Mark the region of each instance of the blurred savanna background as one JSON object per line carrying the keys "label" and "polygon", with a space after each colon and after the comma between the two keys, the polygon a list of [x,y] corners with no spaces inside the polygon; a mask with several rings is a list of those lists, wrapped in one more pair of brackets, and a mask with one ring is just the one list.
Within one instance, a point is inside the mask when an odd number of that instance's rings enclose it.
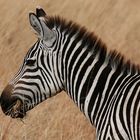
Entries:
{"label": "blurred savanna background", "polygon": [[[103,41],[107,46],[109,51],[115,49],[125,56],[126,59],[130,59],[133,63],[140,64],[140,1],[138,0],[78,0],[30,0],[26,1],[20,0],[0,0],[0,94],[8,82],[13,76],[17,71],[28,49],[33,45],[37,38],[32,31],[28,19],[28,15],[29,11],[35,11],[36,6],[40,6],[44,8],[48,15],[58,15],[68,20],[72,20],[85,27],[90,31],[94,31]],[[89,122],[76,106],[69,98],[66,93],[62,92],[56,96],[40,104],[32,110],[28,112],[26,118],[22,121],[18,119],[12,119],[4,115],[0,108],[0,140],[95,140],[96,136],[95,134],[95,130]]]}

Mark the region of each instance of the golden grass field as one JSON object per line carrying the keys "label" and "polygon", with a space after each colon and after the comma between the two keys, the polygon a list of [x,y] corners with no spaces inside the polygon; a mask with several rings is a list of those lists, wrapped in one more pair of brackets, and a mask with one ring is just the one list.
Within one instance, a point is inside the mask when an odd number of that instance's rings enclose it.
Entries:
{"label": "golden grass field", "polygon": [[[139,64],[140,60],[140,0],[115,0],[117,1],[109,0],[41,0],[30,0],[26,1],[16,0],[0,0],[0,69],[0,90],[1,92],[10,79],[11,79],[18,69],[28,49],[33,45],[37,38],[32,31],[29,25],[28,18],[28,11],[34,11],[37,5],[39,5],[44,8],[49,15],[60,15],[68,20],[72,20],[82,25],[87,27],[88,30],[93,31],[107,44],[109,50],[115,49],[124,55],[125,55],[126,59],[130,59],[133,63]],[[56,96],[42,103],[29,112],[27,114],[26,118],[22,121],[16,119],[12,119],[4,115],[0,108],[0,140],[95,140],[95,130],[89,122],[65,93],[61,93]]]}

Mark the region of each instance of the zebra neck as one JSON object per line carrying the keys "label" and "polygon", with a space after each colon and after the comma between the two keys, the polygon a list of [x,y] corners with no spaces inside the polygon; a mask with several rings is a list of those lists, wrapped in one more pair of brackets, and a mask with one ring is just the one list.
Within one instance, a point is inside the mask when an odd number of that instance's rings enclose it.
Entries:
{"label": "zebra neck", "polygon": [[[119,85],[123,78],[127,76],[129,72],[130,73],[131,73],[131,69],[123,64],[121,60],[121,56],[120,58],[116,56],[112,53],[113,54],[107,54],[106,49],[102,48],[97,51],[95,46],[93,46],[93,49],[89,49],[92,48],[91,46],[87,46],[83,43],[80,41],[75,41],[73,36],[73,38],[67,38],[67,40],[64,46],[64,50],[62,50],[62,64],[63,62],[62,73],[63,73],[65,89],[68,94],[71,98],[90,121],[93,124],[97,126],[100,117],[99,117],[101,114],[101,118],[104,118],[104,115],[111,105],[110,103],[116,95],[116,90],[119,90]],[[99,41],[95,44],[98,45],[102,43]]]}
{"label": "zebra neck", "polygon": [[[96,50],[91,50],[90,52],[88,46],[84,46],[85,44],[80,41],[75,41],[73,36],[71,39],[67,38],[66,47],[64,44],[64,49],[62,52],[63,65],[62,72],[64,76],[65,89],[68,94],[72,99],[78,106],[83,113],[89,118],[90,115],[93,108],[93,106],[97,112],[97,107],[100,105],[99,100],[97,103],[97,99],[100,99],[103,93],[106,89],[105,88],[105,84],[107,80],[109,73],[113,74],[114,71],[113,71],[109,65],[109,61],[107,61],[106,56],[106,52],[101,50],[99,53],[96,53]],[[90,106],[85,103],[89,101]],[[89,113],[87,115],[86,113],[87,109]]]}
{"label": "zebra neck", "polygon": [[[135,93],[139,84],[140,72],[139,68],[132,64],[128,61],[124,61],[123,56],[116,52],[107,53],[106,49],[106,45],[92,33],[89,32],[84,28],[72,22],[66,22],[65,20],[61,20],[58,16],[58,18],[51,18],[50,23],[51,27],[56,27],[58,30],[58,36],[59,40],[56,46],[57,50],[61,57],[59,63],[57,63],[59,68],[59,74],[64,86],[64,89],[68,94],[71,98],[90,121],[90,122],[96,126],[97,136],[102,136],[107,134],[110,138],[115,139],[112,132],[111,127],[115,130],[114,132],[119,132],[117,129],[121,130],[118,136],[125,133],[120,126],[120,120],[123,120],[122,116],[124,116],[126,121],[121,124],[126,123],[122,126],[127,126],[132,120],[132,113],[126,112],[126,107],[129,111],[130,103],[127,107],[123,106],[124,112],[122,112],[122,107],[119,101],[123,102],[122,103],[130,98],[131,94],[127,92],[131,89],[132,83],[133,85],[135,81],[137,86],[136,85],[135,91],[131,91],[136,98]],[[114,121],[113,128],[110,124]],[[134,113],[134,117],[139,116]],[[137,93],[139,95],[139,88]],[[137,100],[137,106],[139,101]],[[124,139],[128,139],[126,136]],[[117,126],[115,129],[114,125]],[[116,135],[118,133],[113,133]],[[134,123],[135,127],[136,122]],[[134,130],[134,127],[131,129]],[[55,60],[58,61],[58,59]],[[128,131],[128,129],[125,130]]]}
{"label": "zebra neck", "polygon": [[[116,95],[119,88],[123,79],[129,75],[133,75],[139,73],[139,69],[128,61],[125,62],[123,56],[116,52],[107,52],[106,45],[96,36],[92,33],[86,32],[88,31],[70,22],[69,24],[63,22],[63,29],[62,26],[58,30],[59,34],[61,35],[57,46],[60,46],[56,49],[61,56],[58,63],[60,71],[61,78],[63,82],[64,89],[81,110],[91,122],[93,124],[97,125],[99,118],[104,118],[106,111],[110,108],[112,101]],[[62,21],[57,20],[57,24]]]}

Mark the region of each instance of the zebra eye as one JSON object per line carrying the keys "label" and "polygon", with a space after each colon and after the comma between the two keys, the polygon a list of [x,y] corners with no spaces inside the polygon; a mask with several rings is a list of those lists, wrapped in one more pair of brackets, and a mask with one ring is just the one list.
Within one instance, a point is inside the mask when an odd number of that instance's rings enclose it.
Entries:
{"label": "zebra eye", "polygon": [[26,65],[29,66],[34,66],[36,61],[36,60],[31,59],[27,59],[26,61]]}

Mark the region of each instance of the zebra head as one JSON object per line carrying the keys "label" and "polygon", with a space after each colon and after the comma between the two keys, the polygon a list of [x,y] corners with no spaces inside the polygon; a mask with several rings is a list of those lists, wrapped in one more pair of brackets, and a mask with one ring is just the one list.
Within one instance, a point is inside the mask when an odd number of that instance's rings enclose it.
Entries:
{"label": "zebra head", "polygon": [[13,118],[23,118],[28,110],[32,109],[34,107],[46,99],[50,97],[55,95],[63,89],[63,84],[60,73],[59,72],[61,65],[59,62],[59,58],[57,54],[56,53],[57,35],[55,31],[55,29],[50,29],[47,25],[47,16],[43,9],[39,8],[36,9],[36,14],[34,13],[29,13],[29,20],[32,27],[38,35],[38,40],[28,52],[25,56],[24,61],[20,69],[13,79],[8,84],[3,91],[1,97],[1,107],[3,111],[5,114],[10,116]]}

